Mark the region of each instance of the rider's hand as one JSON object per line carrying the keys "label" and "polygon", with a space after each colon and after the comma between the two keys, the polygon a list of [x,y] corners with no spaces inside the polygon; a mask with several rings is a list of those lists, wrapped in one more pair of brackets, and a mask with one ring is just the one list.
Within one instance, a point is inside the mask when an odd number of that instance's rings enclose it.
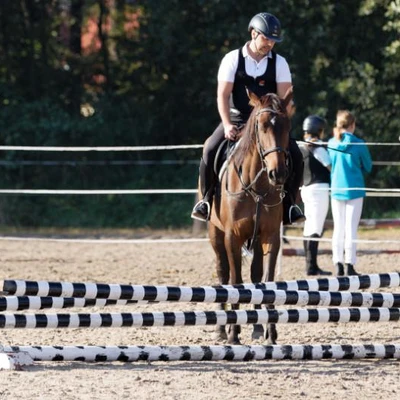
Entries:
{"label": "rider's hand", "polygon": [[236,126],[231,124],[229,124],[224,126],[224,132],[225,138],[232,141],[236,141],[238,138],[238,130]]}

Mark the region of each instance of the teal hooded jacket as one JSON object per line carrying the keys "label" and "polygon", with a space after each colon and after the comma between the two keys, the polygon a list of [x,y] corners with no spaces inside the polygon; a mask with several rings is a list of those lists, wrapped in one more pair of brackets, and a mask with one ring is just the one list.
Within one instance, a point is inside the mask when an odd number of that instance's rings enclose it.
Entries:
{"label": "teal hooded jacket", "polygon": [[338,200],[349,200],[366,196],[365,187],[364,174],[370,172],[372,168],[372,162],[369,150],[364,141],[356,136],[349,132],[343,132],[340,142],[335,138],[331,138],[328,142],[328,151],[332,161],[331,172],[331,197]]}

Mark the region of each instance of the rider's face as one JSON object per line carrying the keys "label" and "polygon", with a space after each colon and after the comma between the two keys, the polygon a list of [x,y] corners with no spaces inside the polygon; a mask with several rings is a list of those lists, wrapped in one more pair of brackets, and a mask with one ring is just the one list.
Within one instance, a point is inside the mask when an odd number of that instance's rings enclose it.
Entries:
{"label": "rider's face", "polygon": [[276,42],[273,40],[269,39],[264,35],[261,33],[255,32],[254,38],[256,46],[258,52],[264,55],[268,54],[273,48]]}

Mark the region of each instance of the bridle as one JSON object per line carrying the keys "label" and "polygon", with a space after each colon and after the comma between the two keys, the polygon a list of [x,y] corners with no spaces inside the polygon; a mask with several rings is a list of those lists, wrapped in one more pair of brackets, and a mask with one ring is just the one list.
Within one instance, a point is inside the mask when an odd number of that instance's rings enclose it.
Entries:
{"label": "bridle", "polygon": [[[273,115],[270,121],[272,125],[275,125],[277,116],[280,112],[270,107],[266,107],[256,111],[254,125],[257,144],[257,150],[260,157],[262,167],[260,169],[252,181],[246,185],[242,178],[241,173],[235,164],[234,168],[242,184],[242,191],[234,193],[229,191],[226,185],[226,193],[231,196],[240,196],[244,193],[251,195],[257,204],[257,208],[261,204],[269,193],[267,192],[262,194],[257,192],[254,188],[255,185],[263,173],[268,171],[268,164],[266,159],[266,156],[274,152],[284,153],[286,165],[289,163],[290,157],[288,150],[280,146],[273,147],[268,149],[264,149],[261,144],[258,127],[258,116],[263,113],[268,112]],[[283,190],[283,185],[280,185],[275,188],[279,193],[280,198],[278,202],[273,204],[263,204],[264,207],[268,208],[277,206],[282,203],[285,194]]]}
{"label": "bridle", "polygon": [[255,124],[255,129],[257,142],[258,152],[261,158],[262,162],[266,164],[266,162],[265,157],[271,153],[276,152],[280,153],[280,152],[284,153],[285,157],[285,159],[288,159],[289,154],[287,150],[280,146],[275,147],[266,150],[262,147],[259,135],[258,125],[258,121],[257,117],[261,114],[267,112],[274,115],[271,119],[270,121],[272,125],[275,125],[276,121],[276,117],[279,113],[279,112],[271,108],[268,107],[258,110],[255,116],[256,117]]}

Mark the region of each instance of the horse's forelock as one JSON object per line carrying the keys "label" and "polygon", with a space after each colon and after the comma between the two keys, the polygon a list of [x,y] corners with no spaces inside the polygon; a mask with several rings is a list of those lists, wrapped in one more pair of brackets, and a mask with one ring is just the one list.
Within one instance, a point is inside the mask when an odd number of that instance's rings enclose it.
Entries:
{"label": "horse's forelock", "polygon": [[284,111],[282,105],[282,101],[277,94],[269,93],[261,98],[260,108],[264,108],[268,107],[275,111],[275,112],[280,114]]}
{"label": "horse's forelock", "polygon": [[234,156],[234,160],[237,165],[242,165],[245,157],[254,148],[253,144],[255,143],[255,134],[256,118],[258,111],[264,108],[270,108],[276,113],[280,115],[284,112],[282,105],[282,101],[279,96],[273,93],[270,93],[265,95],[260,98],[260,102],[254,107],[250,116],[248,120],[243,129],[242,139],[240,145],[237,150]]}

